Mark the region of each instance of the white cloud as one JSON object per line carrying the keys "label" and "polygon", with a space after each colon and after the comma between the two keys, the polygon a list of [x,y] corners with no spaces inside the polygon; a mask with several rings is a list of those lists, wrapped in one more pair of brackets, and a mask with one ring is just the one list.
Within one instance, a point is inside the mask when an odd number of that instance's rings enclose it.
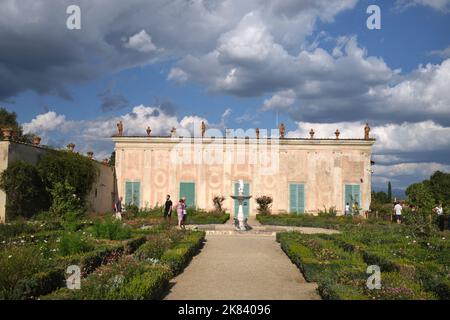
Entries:
{"label": "white cloud", "polygon": [[[450,127],[445,127],[432,121],[424,121],[416,123],[386,124],[371,127],[370,135],[377,140],[374,146],[375,153],[390,152],[411,152],[422,151],[445,150],[450,148]],[[362,139],[364,136],[364,128],[365,124],[361,122],[316,123],[304,122],[298,122],[298,129],[287,133],[287,137],[309,137],[309,131],[312,127],[316,133],[315,138],[327,138],[334,137],[334,131],[338,128],[341,133],[340,138],[353,138]]]}
{"label": "white cloud", "polygon": [[450,81],[450,59],[446,59],[439,65],[428,64],[424,66],[419,66],[419,68],[409,75],[404,78],[401,82],[394,86],[382,88],[379,92],[379,99],[385,102],[387,106],[384,110],[380,108],[380,112],[388,112],[408,110],[408,113],[414,112],[417,113],[425,113],[429,115],[449,115],[450,107],[450,90],[448,89]]}
{"label": "white cloud", "polygon": [[140,32],[135,34],[136,35],[131,36],[125,44],[125,47],[136,50],[141,52],[148,53],[157,50],[157,47],[153,44],[150,34],[149,36],[145,30],[141,30]]}
{"label": "white cloud", "polygon": [[49,131],[62,130],[67,131],[71,126],[71,122],[66,121],[66,117],[63,115],[59,115],[53,111],[46,112],[48,113],[38,115],[30,122],[22,125],[24,133],[31,133],[40,134],[45,133]]}
{"label": "white cloud", "polygon": [[422,6],[428,6],[438,11],[444,12],[445,13],[450,12],[450,0],[397,0],[396,5],[397,3],[397,7],[402,8],[407,8],[413,6],[421,5]]}
{"label": "white cloud", "polygon": [[82,153],[93,150],[95,159],[102,159],[109,156],[113,150],[113,146],[111,138],[117,131],[116,125],[118,121],[123,121],[125,135],[133,135],[142,136],[146,135],[146,128],[150,127],[152,131],[151,135],[159,135],[168,136],[174,126],[179,134],[199,134],[201,121],[209,122],[205,119],[197,116],[186,116],[179,120],[173,115],[166,114],[161,108],[149,106],[140,105],[134,107],[131,112],[122,115],[117,117],[103,118],[99,118],[92,120],[66,120],[65,115],[59,115],[54,112],[50,112],[36,116],[31,122],[22,124],[25,132],[39,134],[42,138],[43,143],[59,148],[64,148],[70,141],[76,144],[76,150]]}
{"label": "white cloud", "polygon": [[406,189],[411,183],[418,182],[427,179],[436,171],[450,172],[450,165],[433,162],[425,162],[423,163],[403,163],[391,165],[374,165],[373,167],[374,173],[373,182],[382,185],[389,181],[396,181],[396,188]]}
{"label": "white cloud", "polygon": [[440,50],[435,50],[430,52],[431,55],[434,55],[439,56],[443,58],[450,58],[450,46],[447,47],[447,48]]}
{"label": "white cloud", "polygon": [[263,109],[265,111],[276,108],[281,108],[279,109],[285,108],[290,106],[295,102],[296,96],[295,92],[291,89],[287,89],[289,90],[285,90],[275,93],[270,99],[266,99],[264,102]]}
{"label": "white cloud", "polygon": [[188,79],[186,72],[185,72],[180,68],[174,67],[173,69],[172,67],[167,77],[167,80],[171,80],[176,82],[178,83],[182,83],[187,81]]}

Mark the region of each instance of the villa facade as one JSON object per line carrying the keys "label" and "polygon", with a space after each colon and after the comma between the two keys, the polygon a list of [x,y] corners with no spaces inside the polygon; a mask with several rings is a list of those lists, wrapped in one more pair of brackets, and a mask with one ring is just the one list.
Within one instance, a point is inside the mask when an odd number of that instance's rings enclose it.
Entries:
{"label": "villa facade", "polygon": [[237,205],[229,196],[237,194],[238,180],[244,180],[244,193],[253,197],[244,205],[244,212],[247,216],[257,214],[256,198],[260,196],[269,196],[273,198],[272,213],[316,213],[321,210],[333,207],[342,215],[346,203],[356,203],[364,211],[369,209],[371,197],[371,156],[374,139],[338,139],[315,139],[283,138],[271,138],[267,139],[227,137],[228,138],[202,137],[153,136],[114,136],[116,160],[117,195],[123,197],[125,203],[134,204],[140,207],[152,207],[163,204],[168,193],[175,203],[180,197],[186,197],[188,206],[209,210],[213,209],[213,197],[219,195],[225,196],[224,208],[232,214],[237,214]]}

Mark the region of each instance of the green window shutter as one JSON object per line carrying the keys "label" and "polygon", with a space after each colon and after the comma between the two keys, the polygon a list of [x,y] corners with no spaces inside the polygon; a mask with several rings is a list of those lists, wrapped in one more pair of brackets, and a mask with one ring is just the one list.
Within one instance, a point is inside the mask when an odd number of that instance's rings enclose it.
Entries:
{"label": "green window shutter", "polygon": [[194,207],[195,205],[195,183],[191,182],[181,182],[180,185],[180,198],[185,197],[186,199],[186,203],[187,207]]}
{"label": "green window shutter", "polygon": [[358,202],[359,207],[361,205],[360,200],[360,185],[353,185],[353,192],[354,202]]}
{"label": "green window shutter", "polygon": [[361,201],[360,203],[361,198],[360,189],[360,185],[353,185],[347,184],[349,185],[345,185],[345,199],[344,208],[347,203],[349,203],[351,209],[352,208],[353,208],[354,203],[357,202],[359,207],[360,205],[361,207]]}
{"label": "green window shutter", "polygon": [[[238,212],[238,210],[239,204],[237,200],[234,200],[234,210],[236,216]],[[235,183],[234,186],[234,195],[238,195],[239,183]]]}
{"label": "green window shutter", "polygon": [[351,207],[354,201],[353,198],[353,186],[351,185],[345,185],[345,206],[348,203],[350,206]]}
{"label": "green window shutter", "polygon": [[289,187],[289,202],[290,212],[293,213],[304,213],[305,211],[305,199],[304,188],[304,184],[290,184]]}
{"label": "green window shutter", "polygon": [[134,182],[133,185],[133,204],[139,207],[140,207],[140,182]]}
{"label": "green window shutter", "polygon": [[304,186],[303,184],[299,184],[298,186],[297,184],[297,195],[298,193],[297,202],[297,213],[304,213],[305,211],[305,199],[304,190]]}
{"label": "green window shutter", "polygon": [[290,213],[297,213],[298,202],[297,199],[298,194],[297,189],[298,189],[296,184],[290,184],[289,187],[289,199],[290,209]]}
{"label": "green window shutter", "polygon": [[132,203],[133,199],[132,200],[133,194],[133,186],[132,182],[126,182],[125,185],[125,204],[129,205],[130,204]]}

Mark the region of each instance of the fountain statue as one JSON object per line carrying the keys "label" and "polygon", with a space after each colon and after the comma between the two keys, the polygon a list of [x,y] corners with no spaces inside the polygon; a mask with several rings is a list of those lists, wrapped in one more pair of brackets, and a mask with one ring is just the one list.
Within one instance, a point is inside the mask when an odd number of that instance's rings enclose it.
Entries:
{"label": "fountain statue", "polygon": [[236,225],[236,229],[239,230],[245,231],[249,229],[251,229],[250,228],[246,222],[246,221],[243,210],[243,201],[251,198],[251,196],[249,196],[243,195],[244,191],[244,184],[243,180],[239,180],[238,195],[236,196],[232,195],[231,198],[238,201],[239,204],[238,209],[237,222],[239,223]]}

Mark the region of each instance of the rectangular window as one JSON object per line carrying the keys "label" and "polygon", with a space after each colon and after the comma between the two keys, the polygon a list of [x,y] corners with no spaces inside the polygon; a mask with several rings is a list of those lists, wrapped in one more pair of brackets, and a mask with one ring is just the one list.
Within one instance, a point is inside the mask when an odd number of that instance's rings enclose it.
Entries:
{"label": "rectangular window", "polygon": [[305,212],[305,191],[304,184],[300,184],[292,183],[294,184],[289,184],[289,205],[290,213],[294,213],[301,214]]}
{"label": "rectangular window", "polygon": [[193,182],[181,182],[180,185],[180,198],[185,197],[186,199],[186,203],[187,207],[194,207],[195,205],[195,183]]}
{"label": "rectangular window", "polygon": [[134,205],[140,207],[140,182],[131,182],[127,181],[125,185],[125,204],[130,205]]}
{"label": "rectangular window", "polygon": [[361,203],[360,201],[361,197],[360,190],[360,185],[356,184],[346,184],[345,187],[345,198],[344,209],[347,202],[352,209],[356,201],[357,202],[359,207],[361,207]]}

